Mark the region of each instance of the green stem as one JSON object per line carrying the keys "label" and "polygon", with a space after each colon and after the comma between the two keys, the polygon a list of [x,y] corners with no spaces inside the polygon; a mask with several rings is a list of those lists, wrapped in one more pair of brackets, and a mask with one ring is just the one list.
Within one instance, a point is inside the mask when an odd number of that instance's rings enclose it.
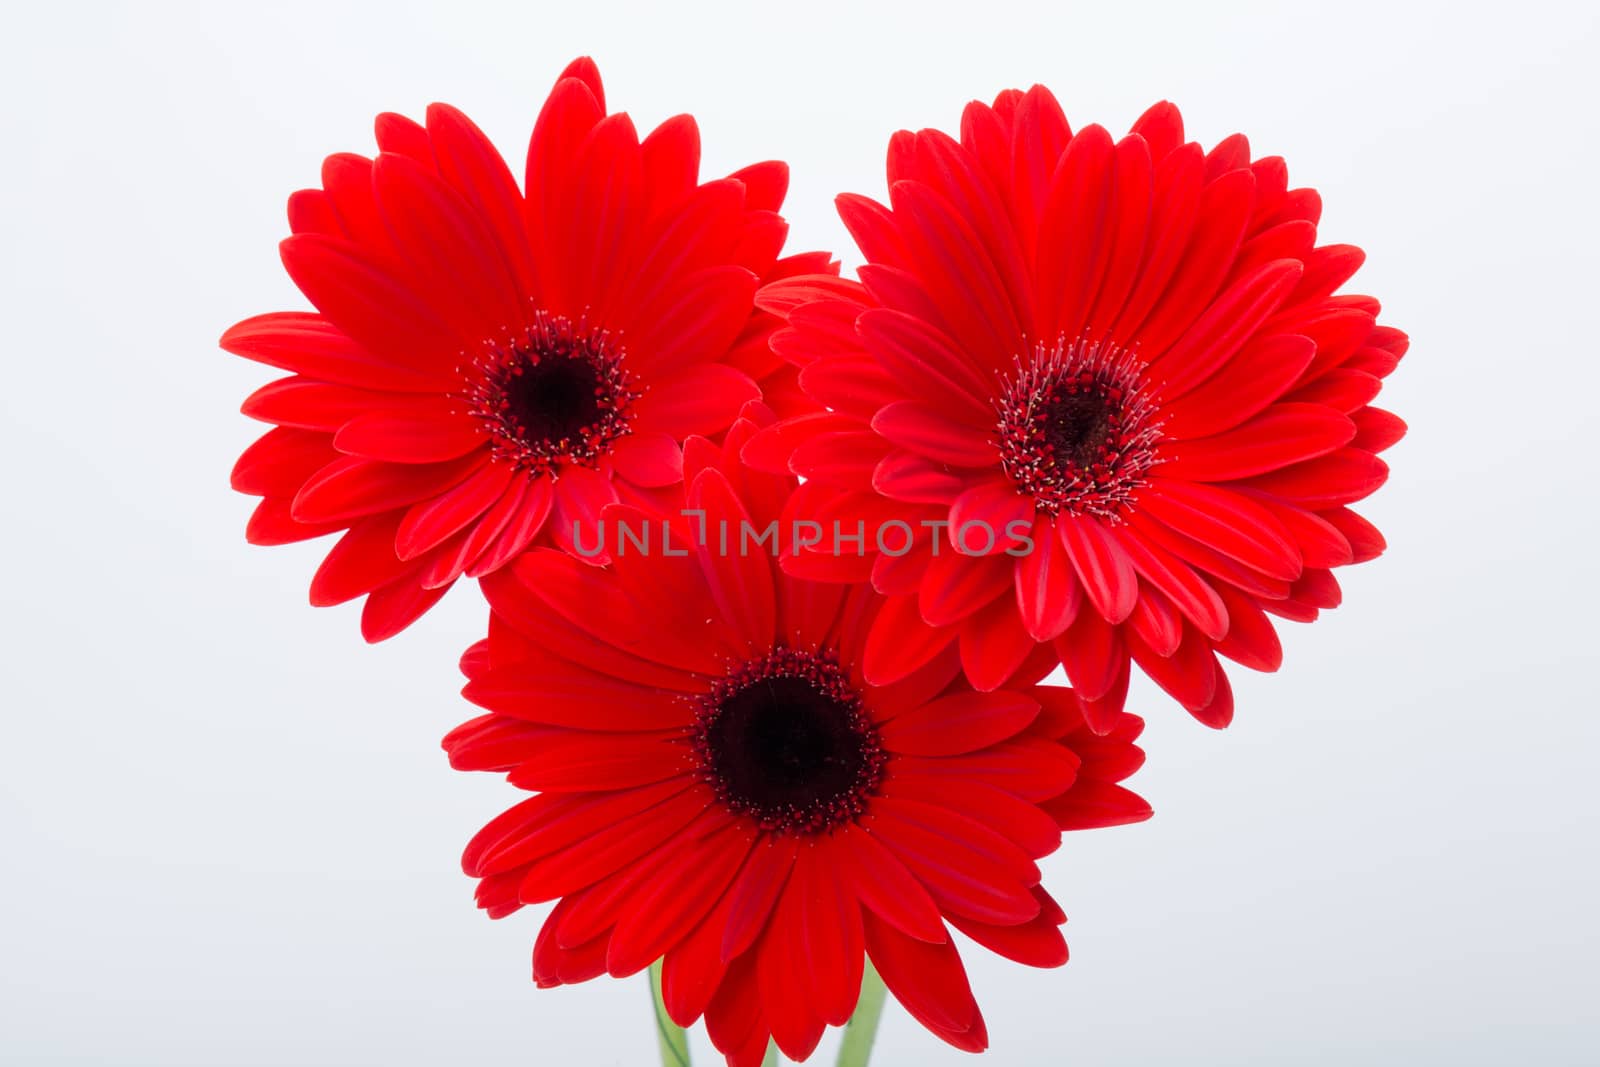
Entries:
{"label": "green stem", "polygon": [[883,1011],[887,988],[869,960],[866,964],[858,1006],[846,1027],[836,1063],[838,1067],[867,1067]]}
{"label": "green stem", "polygon": [[778,1067],[779,1061],[779,1054],[776,1045],[769,1040],[768,1047],[763,1060],[762,1067]]}
{"label": "green stem", "polygon": [[662,1067],[690,1067],[691,1061],[686,1032],[674,1023],[667,1014],[662,996],[662,964],[659,960],[649,967],[649,980]]}

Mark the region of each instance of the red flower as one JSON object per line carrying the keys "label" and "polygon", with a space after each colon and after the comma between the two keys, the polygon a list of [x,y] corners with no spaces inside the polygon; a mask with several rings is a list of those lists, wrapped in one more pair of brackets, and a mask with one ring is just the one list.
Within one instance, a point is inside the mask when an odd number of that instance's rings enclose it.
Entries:
{"label": "red flower", "polygon": [[1040,642],[1052,642],[1094,725],[1107,728],[1126,697],[1130,659],[1206,724],[1224,726],[1232,716],[1232,694],[1216,653],[1258,670],[1276,670],[1282,653],[1268,614],[1306,622],[1341,599],[1331,568],[1377,556],[1383,538],[1348,506],[1381,486],[1388,470],[1378,454],[1402,437],[1403,422],[1370,404],[1407,347],[1406,335],[1376,323],[1377,300],[1335,293],[1364,258],[1350,245],[1315,246],[1318,193],[1289,187],[1281,158],[1251,159],[1246,139],[1233,135],[1208,153],[1185,141],[1177,108],[1157,104],[1118,142],[1097,125],[1072,133],[1049,91],[1038,87],[967,107],[958,141],[938,131],[896,134],[888,152],[889,206],[846,194],[839,211],[867,260],[858,283],[827,277],[794,279],[765,288],[757,302],[789,319],[772,346],[801,368],[800,384],[827,411],[767,429],[745,452],[750,463],[805,475],[793,513],[853,533],[864,524],[867,553],[835,552],[830,540],[788,562],[796,574],[871,582],[891,598],[867,643],[866,677],[892,684],[956,641],[969,678],[980,689],[999,687]]}
{"label": "red flower", "polygon": [[698,184],[699,132],[689,115],[668,120],[640,142],[626,114],[607,115],[600,78],[592,61],[579,59],[558,80],[532,132],[524,195],[486,137],[460,111],[433,104],[424,127],[395,114],[378,117],[376,160],[341,153],[325,161],[322,188],[294,193],[281,257],[291,277],[321,313],[272,313],[240,322],[221,339],[230,352],[294,372],[252,394],[243,411],[276,426],[243,454],[232,475],[235,488],[263,498],[246,529],[251,542],[276,545],[346,529],[312,582],[312,603],[325,606],[367,594],[361,627],[370,641],[397,633],[433,604],[459,576],[490,574],[532,544],[568,544],[573,526],[618,499],[641,503],[681,481],[681,441],[688,433],[719,433],[764,384],[776,385],[780,411],[792,390],[792,370],[780,375],[766,339],[777,320],[751,307],[759,278],[830,269],[826,255],[778,259],[787,226],[778,213],[788,180],[783,163],[760,163],[719,181]]}
{"label": "red flower", "polygon": [[851,1017],[868,955],[900,1002],[931,1031],[961,1049],[982,1050],[987,1036],[949,928],[1002,955],[1038,967],[1064,963],[1063,915],[1041,885],[1036,859],[1056,849],[1062,830],[1142,820],[1150,808],[1116,783],[1138,768],[1140,719],[1117,714],[1107,737],[1089,733],[1071,690],[1019,681],[1009,690],[978,694],[963,682],[954,651],[932,657],[894,686],[874,687],[861,676],[862,648],[881,599],[868,587],[812,582],[785,575],[759,547],[741,555],[736,539],[776,518],[793,483],[738,467],[735,455],[755,429],[741,420],[721,451],[701,438],[689,441],[690,506],[705,511],[704,539],[680,522],[665,542],[646,514],[621,504],[607,510],[606,527],[653,531],[649,556],[613,544],[613,565],[597,569],[559,552],[535,549],[483,582],[493,610],[489,634],[463,657],[467,697],[491,712],[456,729],[444,742],[455,768],[506,772],[513,785],[539,792],[491,822],[467,847],[463,866],[480,881],[478,903],[496,918],[533,903],[556,901],[533,950],[533,976],[541,987],[633,973],[664,957],[664,1001],[681,1026],[705,1015],[710,1038],[734,1066],[760,1064],[770,1034],[788,1057],[804,1060],[825,1030]]}

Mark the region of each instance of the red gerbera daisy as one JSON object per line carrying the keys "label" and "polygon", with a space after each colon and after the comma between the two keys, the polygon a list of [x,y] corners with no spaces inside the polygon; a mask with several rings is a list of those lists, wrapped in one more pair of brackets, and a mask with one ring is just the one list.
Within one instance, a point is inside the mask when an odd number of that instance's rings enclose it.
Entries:
{"label": "red gerbera daisy", "polygon": [[243,411],[276,426],[243,454],[232,475],[237,490],[263,497],[246,530],[254,543],[278,544],[347,529],[312,581],[311,601],[322,606],[368,595],[361,626],[369,641],[393,635],[420,615],[460,576],[488,574],[534,543],[568,544],[573,526],[618,499],[640,502],[681,480],[681,440],[689,433],[720,433],[769,378],[786,395],[766,338],[777,321],[751,307],[758,279],[830,268],[826,255],[778,259],[787,226],[778,214],[788,179],[784,163],[759,163],[722,180],[698,184],[699,132],[689,115],[669,120],[640,141],[626,114],[607,114],[599,75],[592,61],[580,58],[565,70],[540,114],[529,146],[525,196],[485,136],[455,108],[432,105],[424,127],[392,113],[377,119],[377,159],[341,153],[325,161],[321,189],[297,191],[288,201],[292,236],[281,244],[284,266],[320,313],[272,313],[240,322],[221,339],[230,352],[295,372],[255,392]]}
{"label": "red gerbera daisy", "polygon": [[890,598],[867,644],[867,678],[891,684],[957,641],[968,676],[980,690],[998,687],[1041,641],[1053,643],[1095,726],[1107,727],[1126,696],[1130,659],[1206,724],[1223,726],[1232,718],[1232,694],[1216,652],[1256,669],[1275,670],[1281,650],[1268,614],[1306,622],[1341,599],[1331,568],[1375,557],[1384,545],[1377,531],[1348,507],[1385,481],[1382,452],[1404,434],[1402,421],[1370,404],[1408,345],[1404,333],[1377,323],[1377,300],[1335,293],[1363,260],[1357,247],[1315,244],[1321,200],[1313,189],[1290,189],[1281,158],[1251,159],[1246,139],[1233,135],[1208,153],[1185,140],[1178,110],[1165,102],[1150,109],[1119,142],[1097,125],[1073,133],[1051,93],[1038,87],[967,107],[959,141],[937,131],[896,134],[888,152],[889,206],[846,194],[838,208],[867,261],[856,281],[799,278],[766,287],[757,302],[789,320],[772,345],[800,368],[800,384],[826,411],[770,428],[746,450],[747,461],[808,476],[793,513],[852,534],[865,527],[866,553],[839,552],[829,538],[786,564],[799,574],[871,582]]}
{"label": "red gerbera daisy", "polygon": [[[1138,768],[1140,719],[1114,715],[1108,737],[1089,733],[1071,689],[1019,683],[1009,690],[979,694],[963,681],[954,652],[933,657],[892,687],[871,686],[861,672],[864,643],[882,599],[868,587],[814,582],[785,575],[759,547],[743,554],[738,538],[777,517],[791,484],[739,467],[734,457],[755,428],[741,420],[722,449],[692,438],[686,451],[692,508],[703,509],[705,538],[681,523],[646,556],[613,541],[612,565],[596,569],[557,551],[533,550],[483,582],[493,610],[489,636],[465,655],[466,696],[491,712],[460,727],[444,741],[455,768],[507,772],[513,785],[539,792],[485,826],[465,851],[464,868],[479,879],[478,903],[495,918],[532,903],[556,901],[533,950],[533,977],[542,987],[634,973],[664,957],[663,1003],[680,1026],[705,1016],[711,1040],[735,1067],[759,1065],[770,1035],[788,1057],[804,1060],[825,1030],[851,1017],[869,956],[891,991],[929,1030],[961,1049],[980,1050],[988,1040],[949,927],[1006,957],[1040,967],[1064,963],[1063,915],[1041,885],[1035,860],[1058,847],[1060,831],[1142,820],[1150,808],[1116,783]],[[607,510],[607,527],[654,530],[645,513],[618,504]]]}

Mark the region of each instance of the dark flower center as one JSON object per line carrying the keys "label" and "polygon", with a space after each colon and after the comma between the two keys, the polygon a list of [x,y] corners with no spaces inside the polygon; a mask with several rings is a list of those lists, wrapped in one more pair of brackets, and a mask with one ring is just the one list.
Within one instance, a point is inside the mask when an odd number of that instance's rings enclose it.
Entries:
{"label": "dark flower center", "polygon": [[1144,382],[1144,367],[1128,351],[1108,345],[1060,342],[1050,351],[1039,345],[1028,363],[1019,362],[1016,373],[1005,383],[999,403],[998,441],[1002,467],[1023,494],[1033,497],[1039,509],[1048,514],[1089,513],[1115,519],[1126,509],[1148,470],[1157,462],[1155,446],[1161,439],[1157,409]]}
{"label": "dark flower center", "polygon": [[564,462],[592,466],[614,441],[629,432],[629,405],[639,394],[631,389],[631,377],[623,367],[623,350],[610,333],[540,312],[522,335],[486,345],[486,353],[467,369],[466,397],[471,414],[489,434],[494,455],[521,468],[547,474]]}
{"label": "dark flower center", "polygon": [[1040,423],[1045,444],[1057,458],[1058,463],[1083,468],[1101,462],[1107,451],[1106,447],[1116,422],[1116,412],[1110,398],[1092,387],[1081,391],[1059,391],[1045,403],[1040,412]]}
{"label": "dark flower center", "polygon": [[752,816],[763,829],[799,833],[819,833],[859,817],[881,778],[885,758],[874,727],[841,669],[830,655],[777,648],[765,658],[743,665],[720,682],[703,700],[693,740],[700,773],[723,804],[735,812]]}

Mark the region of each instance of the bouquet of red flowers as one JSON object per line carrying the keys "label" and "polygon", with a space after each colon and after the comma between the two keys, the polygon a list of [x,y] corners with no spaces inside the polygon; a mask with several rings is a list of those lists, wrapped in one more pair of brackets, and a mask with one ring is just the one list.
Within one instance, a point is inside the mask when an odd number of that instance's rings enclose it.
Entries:
{"label": "bouquet of red flowers", "polygon": [[989,1041],[954,936],[1031,967],[1065,964],[1064,916],[1036,865],[1072,831],[1145,820],[1151,808],[1120,783],[1141,766],[1141,720],[1123,709],[1134,666],[1208,727],[1228,726],[1235,702],[1222,661],[1271,672],[1282,660],[1273,618],[1309,622],[1341,601],[1335,568],[1374,558],[1385,542],[1351,506],[1382,485],[1403,421],[1373,404],[1408,345],[1370,297],[1338,292],[1363,262],[1357,247],[1316,244],[1321,199],[1236,134],[1208,151],[1186,139],[1177,108],[1157,103],[1119,140],[1096,124],[1075,130],[1042,86],[967,106],[957,134],[900,131],[889,140],[886,201],[845,193],[836,204],[864,262],[850,280],[828,252],[785,253],[786,165],[769,161],[703,181],[695,120],[679,115],[641,137],[625,113],[609,112],[597,69],[582,58],[563,71],[534,125],[522,183],[471,120],[449,106],[376,120],[377,154],[329,156],[319,186],[292,194],[283,265],[316,310],[261,314],[226,331],[224,349],[287,372],[246,399],[244,413],[273,425],[233,468],[233,487],[261,499],[246,529],[252,543],[279,544],[339,533],[310,584],[318,606],[364,597],[362,634],[378,642],[409,626],[462,577],[477,579],[490,608],[486,633],[461,656],[466,698],[484,711],[443,740],[454,768],[501,773],[528,796],[483,826],[462,858],[490,918],[553,901],[532,954],[539,986],[651,971],[665,1063],[689,1062],[682,1029],[700,1020],[732,1067],[810,1056],[828,1026],[846,1026],[839,1063],[865,1064],[887,991],[935,1036],[972,1052]]}

